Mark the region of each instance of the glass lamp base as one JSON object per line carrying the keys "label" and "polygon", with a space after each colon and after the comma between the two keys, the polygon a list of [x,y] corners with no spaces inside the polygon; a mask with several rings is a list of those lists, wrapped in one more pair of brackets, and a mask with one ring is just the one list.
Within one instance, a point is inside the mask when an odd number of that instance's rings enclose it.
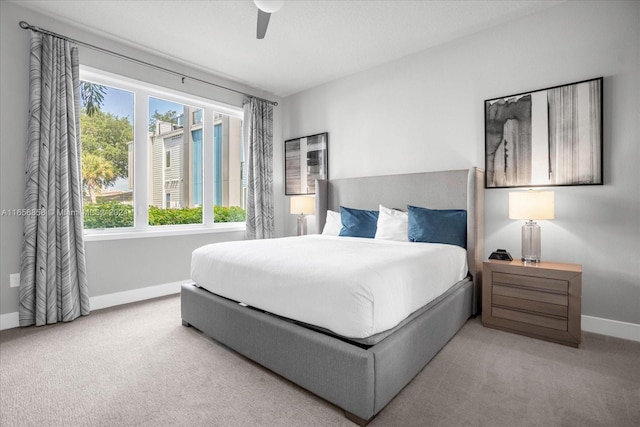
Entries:
{"label": "glass lamp base", "polygon": [[297,235],[299,236],[306,235],[307,233],[307,225],[306,216],[304,215],[299,215],[297,219]]}
{"label": "glass lamp base", "polygon": [[541,230],[539,225],[533,221],[527,221],[522,227],[522,260],[525,262],[534,262],[532,263],[540,262],[541,256]]}

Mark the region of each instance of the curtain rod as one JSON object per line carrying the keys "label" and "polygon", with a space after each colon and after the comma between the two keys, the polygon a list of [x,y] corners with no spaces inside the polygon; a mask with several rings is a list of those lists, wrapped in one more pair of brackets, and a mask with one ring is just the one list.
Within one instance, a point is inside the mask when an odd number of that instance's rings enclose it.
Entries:
{"label": "curtain rod", "polygon": [[142,65],[174,75],[181,78],[183,84],[187,78],[188,79],[243,95],[252,98],[254,98],[266,102],[278,107],[278,103],[234,89],[181,73],[144,61],[122,54],[97,46],[87,43],[47,30],[31,25],[24,21],[20,21],[19,26],[23,29],[27,30],[27,29],[52,36],[61,39],[71,42],[71,43],[99,51],[106,54],[114,56]]}

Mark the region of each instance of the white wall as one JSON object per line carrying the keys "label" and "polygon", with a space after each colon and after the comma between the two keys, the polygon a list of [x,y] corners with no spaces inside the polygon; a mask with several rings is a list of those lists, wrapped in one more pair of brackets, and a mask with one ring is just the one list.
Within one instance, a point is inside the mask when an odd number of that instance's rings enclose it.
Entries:
{"label": "white wall", "polygon": [[[284,102],[284,139],[329,131],[329,175],[334,178],[465,168],[476,165],[484,168],[483,100],[604,76],[604,186],[556,187],[556,220],[542,222],[542,253],[545,260],[583,264],[583,315],[640,324],[640,109],[640,2],[589,2],[566,2],[537,14],[451,42],[376,68],[288,97]],[[520,256],[520,222],[507,219],[507,189],[487,189],[485,193],[485,257],[495,248],[506,248],[515,256]],[[291,218],[284,229],[296,230]]]}
{"label": "white wall", "polygon": [[[18,209],[23,207],[24,178],[23,173],[27,137],[28,103],[29,32],[19,28],[18,22],[24,20],[34,25],[89,43],[196,77],[256,95],[278,100],[258,90],[239,85],[172,62],[166,58],[152,55],[38,14],[14,4],[1,1],[0,6],[0,142],[0,209]],[[229,232],[194,235],[86,242],[87,266],[90,298],[180,281],[190,277],[190,255],[192,250],[207,243],[243,239],[244,231]],[[234,93],[187,80],[184,85],[177,77],[81,47],[80,52],[81,64],[207,98],[238,107],[242,107],[242,96]],[[18,288],[9,288],[9,274],[20,272],[20,250],[22,239],[22,219],[18,217],[2,216],[0,222],[0,315],[9,315],[18,311]],[[274,111],[274,139],[281,140],[281,112],[277,107]],[[275,214],[282,216],[280,202]],[[281,179],[276,177],[276,186],[281,185]]]}

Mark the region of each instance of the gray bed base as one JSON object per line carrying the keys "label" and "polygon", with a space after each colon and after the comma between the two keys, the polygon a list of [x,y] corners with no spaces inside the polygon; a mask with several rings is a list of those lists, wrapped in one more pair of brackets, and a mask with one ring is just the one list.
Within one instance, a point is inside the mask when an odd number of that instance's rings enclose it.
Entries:
{"label": "gray bed base", "polygon": [[182,323],[187,326],[193,326],[212,338],[254,361],[343,409],[348,418],[360,425],[364,425],[389,403],[422,369],[457,332],[470,316],[473,296],[471,281],[465,286],[420,316],[374,346],[364,349],[327,335],[244,306],[211,293],[193,284],[183,284],[181,293]]}
{"label": "gray bed base", "polygon": [[[473,168],[465,171],[452,171],[390,176],[391,185],[402,193],[420,191],[432,193],[430,202],[419,197],[402,198],[404,206],[395,201],[399,191],[393,192],[393,197],[385,202],[385,191],[391,191],[391,187],[385,187],[386,177],[373,177],[370,184],[377,187],[378,191],[368,190],[367,178],[344,180],[331,190],[332,183],[319,182],[316,195],[316,208],[339,209],[338,193],[356,192],[365,198],[369,191],[376,199],[360,202],[352,197],[340,198],[346,206],[367,209],[377,208],[377,202],[389,207],[404,207],[407,203],[433,208],[462,208],[468,210],[468,239],[469,269],[473,279],[389,336],[370,348],[365,349],[325,334],[239,304],[211,293],[192,284],[183,284],[181,292],[182,323],[186,326],[193,326],[208,336],[343,409],[347,418],[364,426],[380,411],[410,382],[459,330],[470,316],[478,312],[481,281],[482,225],[482,171]],[[320,231],[326,217],[317,214],[317,226]],[[464,185],[457,184],[462,173]]]}

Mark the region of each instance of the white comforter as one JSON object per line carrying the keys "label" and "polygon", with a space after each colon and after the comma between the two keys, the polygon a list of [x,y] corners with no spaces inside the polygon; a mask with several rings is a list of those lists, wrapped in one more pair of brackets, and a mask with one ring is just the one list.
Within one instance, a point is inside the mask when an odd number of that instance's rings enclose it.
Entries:
{"label": "white comforter", "polygon": [[211,292],[275,314],[328,329],[339,335],[352,338],[364,338],[392,328],[413,312],[443,293],[467,274],[466,250],[452,245],[403,242],[358,238],[311,235],[299,237],[217,243],[204,246],[195,250],[192,255],[191,276],[195,283]]}

